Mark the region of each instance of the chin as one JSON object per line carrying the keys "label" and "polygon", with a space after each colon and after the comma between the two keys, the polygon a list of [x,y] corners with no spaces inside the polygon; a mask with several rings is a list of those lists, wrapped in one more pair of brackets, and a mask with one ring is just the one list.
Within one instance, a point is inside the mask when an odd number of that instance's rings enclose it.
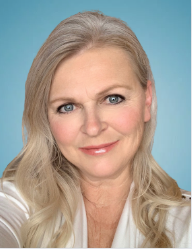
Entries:
{"label": "chin", "polygon": [[[123,170],[125,168],[119,167],[120,168],[115,168],[115,166],[109,163],[108,164],[102,165],[96,165],[91,167],[91,169],[89,165],[89,169],[80,169],[81,174],[88,176],[92,178],[98,179],[113,179],[117,177]],[[110,164],[111,166],[111,167],[109,166]]]}

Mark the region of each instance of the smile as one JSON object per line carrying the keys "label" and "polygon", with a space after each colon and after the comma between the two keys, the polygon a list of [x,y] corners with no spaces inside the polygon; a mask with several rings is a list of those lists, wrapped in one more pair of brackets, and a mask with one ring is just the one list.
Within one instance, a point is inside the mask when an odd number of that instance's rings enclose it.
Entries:
{"label": "smile", "polygon": [[120,141],[116,141],[116,142],[109,144],[105,146],[103,145],[104,146],[97,148],[99,147],[95,148],[87,148],[89,147],[85,148],[87,147],[83,148],[79,148],[80,150],[86,154],[90,155],[94,155],[94,156],[103,154],[108,152],[114,148],[117,144]]}

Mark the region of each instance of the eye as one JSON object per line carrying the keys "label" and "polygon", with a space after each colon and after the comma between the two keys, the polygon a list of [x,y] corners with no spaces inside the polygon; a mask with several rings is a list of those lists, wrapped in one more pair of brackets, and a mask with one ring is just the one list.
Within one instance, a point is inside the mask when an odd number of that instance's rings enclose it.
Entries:
{"label": "eye", "polygon": [[117,94],[113,94],[115,95],[110,95],[105,98],[106,99],[104,100],[109,99],[109,102],[112,104],[118,104],[125,100],[126,99],[122,96]]}
{"label": "eye", "polygon": [[73,111],[74,109],[74,104],[70,103],[64,105],[62,105],[57,108],[57,111],[58,113],[67,114]]}

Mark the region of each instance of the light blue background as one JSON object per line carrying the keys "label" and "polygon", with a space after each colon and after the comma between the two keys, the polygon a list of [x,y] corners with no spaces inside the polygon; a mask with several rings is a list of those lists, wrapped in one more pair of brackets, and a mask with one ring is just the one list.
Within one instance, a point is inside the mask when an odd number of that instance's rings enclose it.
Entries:
{"label": "light blue background", "polygon": [[156,84],[156,88],[158,101],[158,114],[157,118],[158,122],[153,150],[153,154],[156,160],[167,173],[178,182],[180,187],[187,190],[191,190],[191,120],[190,116],[191,112],[191,20],[191,4],[189,0],[73,0],[0,0],[0,90],[1,94],[0,103],[1,108],[0,115],[1,120],[0,124],[1,138],[0,153],[1,160],[0,169],[0,176],[8,163],[17,155],[22,148],[21,124],[24,101],[24,87],[28,72],[33,60],[41,46],[50,33],[60,21],[78,12],[86,10],[101,10],[104,14],[117,17],[127,22],[137,36],[149,58]]}

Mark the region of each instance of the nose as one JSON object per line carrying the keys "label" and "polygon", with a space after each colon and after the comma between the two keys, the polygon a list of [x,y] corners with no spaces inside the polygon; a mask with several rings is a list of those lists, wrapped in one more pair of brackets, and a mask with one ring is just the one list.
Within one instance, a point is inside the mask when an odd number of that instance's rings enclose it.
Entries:
{"label": "nose", "polygon": [[104,120],[103,121],[101,116],[100,118],[98,111],[94,109],[90,109],[92,110],[87,111],[89,110],[85,111],[85,113],[83,123],[82,127],[81,125],[81,130],[83,133],[93,137],[98,136],[102,131],[106,130],[108,125],[107,124]]}

